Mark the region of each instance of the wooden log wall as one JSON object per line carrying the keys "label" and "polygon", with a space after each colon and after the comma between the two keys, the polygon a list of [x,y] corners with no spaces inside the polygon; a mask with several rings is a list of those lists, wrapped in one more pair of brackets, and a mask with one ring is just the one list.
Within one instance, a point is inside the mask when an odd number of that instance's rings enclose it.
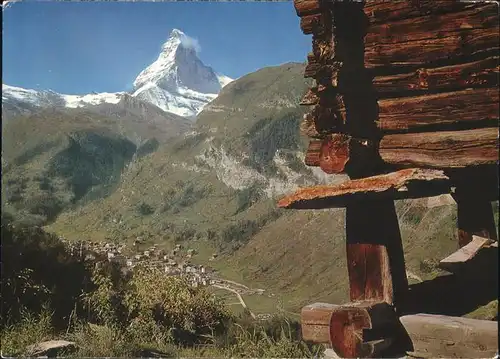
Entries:
{"label": "wooden log wall", "polygon": [[[500,101],[498,89],[500,69],[499,13],[497,4],[484,2],[471,3],[448,0],[394,1],[371,1],[363,5],[364,19],[345,16],[335,3],[318,0],[296,0],[295,5],[304,34],[313,34],[313,52],[309,54],[305,76],[314,78],[316,83],[303,98],[302,104],[313,107],[301,126],[302,132],[313,138],[306,157],[308,165],[321,167],[327,173],[349,172],[347,166],[357,163],[378,165],[378,155],[387,168],[426,167],[445,169],[498,164],[498,128]],[[355,143],[370,144],[369,148],[353,149],[350,141],[344,139],[342,150],[338,134],[345,134],[356,139]],[[363,125],[348,120],[367,116]],[[367,22],[365,32],[361,31],[363,21]]]}
{"label": "wooden log wall", "polygon": [[[377,156],[377,100],[369,74],[364,65],[364,40],[368,27],[367,18],[361,2],[345,2],[317,1],[314,15],[310,1],[295,1],[298,16],[304,15],[301,19],[301,27],[305,34],[313,34],[313,51],[309,54],[305,75],[316,79],[316,85],[307,92],[301,103],[314,106],[310,113],[304,116],[302,131],[318,140],[311,141],[305,163],[319,165],[325,173],[345,172],[352,178],[362,178],[374,174],[381,162]],[[403,297],[408,285],[405,270],[403,251],[396,213],[391,198],[369,203],[349,203],[346,213],[346,228],[348,271],[350,282],[350,297],[352,301],[372,300],[395,304]]]}
{"label": "wooden log wall", "polygon": [[[383,324],[375,337],[365,336],[364,329],[374,330],[373,308],[383,308],[388,318],[405,298],[408,286],[400,234],[392,196],[386,200],[380,187],[395,189],[394,183],[386,183],[383,173],[398,170],[390,175],[406,173],[405,167],[443,170],[449,185],[457,186],[454,195],[458,205],[459,246],[466,246],[475,234],[495,240],[497,236],[489,201],[498,197],[497,181],[498,149],[500,46],[498,5],[493,3],[468,3],[451,0],[387,1],[356,2],[323,0],[293,0],[304,34],[312,34],[313,44],[304,75],[315,79],[315,84],[305,95],[300,104],[313,107],[301,123],[301,131],[311,138],[305,161],[308,166],[318,166],[326,173],[347,173],[352,180],[335,188],[309,188],[279,203],[283,207],[308,208],[331,207],[334,202],[346,207],[347,263],[352,303],[332,311],[332,316],[322,314],[324,305],[302,313],[303,334],[316,342],[328,343],[337,353],[346,357],[367,357],[380,354],[390,340],[387,327]],[[373,194],[373,198],[354,201],[357,193]],[[425,196],[424,192],[401,187],[413,196]],[[442,179],[433,175],[429,183],[433,186]],[[367,303],[362,314],[356,303]],[[364,324],[358,323],[359,318],[364,318]]]}

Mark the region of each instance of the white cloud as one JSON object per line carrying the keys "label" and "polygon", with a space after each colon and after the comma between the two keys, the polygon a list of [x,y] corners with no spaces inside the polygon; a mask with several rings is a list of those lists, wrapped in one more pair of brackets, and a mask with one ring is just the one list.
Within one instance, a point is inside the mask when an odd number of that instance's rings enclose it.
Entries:
{"label": "white cloud", "polygon": [[201,47],[198,40],[194,38],[188,36],[184,34],[180,39],[183,46],[189,48],[194,49],[197,54],[201,52]]}

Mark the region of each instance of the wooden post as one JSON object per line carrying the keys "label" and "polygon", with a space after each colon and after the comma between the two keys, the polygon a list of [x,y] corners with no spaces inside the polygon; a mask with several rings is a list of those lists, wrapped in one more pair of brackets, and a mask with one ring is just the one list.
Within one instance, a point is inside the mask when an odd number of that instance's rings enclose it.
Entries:
{"label": "wooden post", "polygon": [[472,236],[475,235],[494,240],[498,240],[497,231],[495,224],[491,201],[498,199],[498,165],[474,169],[466,169],[450,174],[456,185],[456,190],[453,196],[457,204],[457,218],[459,246],[463,247],[472,241]]}
{"label": "wooden post", "polygon": [[404,357],[405,352],[413,357],[426,358],[492,358],[498,350],[498,322],[440,315],[422,314],[406,315],[398,318],[387,303],[359,302],[345,305],[337,305],[322,303],[311,304],[303,308],[301,313],[302,331],[303,340],[325,344],[333,349],[336,355],[344,358],[367,357]]}
{"label": "wooden post", "polygon": [[[347,264],[349,277],[351,301],[368,300],[383,301],[395,306],[407,290],[407,282],[401,236],[393,200],[368,201],[349,204],[346,211]],[[376,126],[378,111],[377,99],[370,76],[365,69],[364,52],[364,38],[367,33],[369,22],[363,10],[364,4],[356,2],[333,2],[332,10],[336,32],[338,55],[343,64],[339,74],[339,85],[345,106],[346,116],[345,130],[349,135],[375,141],[379,135]],[[352,179],[361,178],[377,174],[379,169],[377,161],[373,160],[369,165],[365,163],[358,165],[354,163],[344,170]]]}
{"label": "wooden post", "polygon": [[364,301],[342,305],[337,305],[322,303],[317,303],[304,307],[301,312],[302,336],[304,340],[326,344],[332,348],[337,355],[343,358],[376,357],[382,355],[386,349],[390,347],[397,335],[399,322],[391,306],[384,302],[376,302]]}
{"label": "wooden post", "polygon": [[471,242],[473,235],[475,235],[490,239],[497,240],[497,236],[493,213],[491,203],[487,200],[479,198],[457,198],[458,236],[459,246],[462,247]]}
{"label": "wooden post", "polygon": [[393,201],[367,201],[348,205],[346,215],[347,263],[350,286],[350,301],[369,300],[383,301],[396,306],[402,300],[407,290],[408,285],[405,268],[404,255],[397,217]]}

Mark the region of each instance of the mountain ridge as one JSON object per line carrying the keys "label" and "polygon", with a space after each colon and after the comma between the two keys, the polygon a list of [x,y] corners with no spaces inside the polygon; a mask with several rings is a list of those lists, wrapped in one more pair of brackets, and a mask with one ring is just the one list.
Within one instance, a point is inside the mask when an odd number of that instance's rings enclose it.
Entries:
{"label": "mountain ridge", "polygon": [[216,98],[221,89],[234,80],[229,77],[216,72],[210,67],[203,64],[198,57],[194,45],[194,40],[178,29],[173,29],[167,41],[162,45],[160,54],[155,61],[138,74],[134,82],[134,88],[131,92],[95,93],[80,95],[61,94],[51,90],[41,90],[41,91],[2,84],[2,104],[14,111],[22,113],[22,108],[56,107],[77,108],[99,105],[104,103],[117,104],[127,95],[134,97],[154,105],[166,112],[193,120],[200,111],[211,101]]}

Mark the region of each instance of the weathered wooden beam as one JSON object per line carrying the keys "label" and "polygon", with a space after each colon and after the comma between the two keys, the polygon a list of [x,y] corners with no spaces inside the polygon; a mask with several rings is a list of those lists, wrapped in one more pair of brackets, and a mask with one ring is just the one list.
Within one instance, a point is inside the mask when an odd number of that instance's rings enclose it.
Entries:
{"label": "weathered wooden beam", "polygon": [[305,105],[309,106],[314,105],[319,105],[327,107],[334,107],[338,106],[340,109],[345,111],[342,99],[337,88],[333,87],[324,87],[316,86],[318,87],[313,87],[308,90],[301,101],[300,105]]}
{"label": "weathered wooden beam", "polygon": [[304,34],[309,35],[307,34],[323,35],[331,31],[332,24],[331,21],[331,13],[328,11],[322,11],[321,13],[317,14],[306,15],[300,18],[300,26]]}
{"label": "weathered wooden beam", "polygon": [[378,126],[383,132],[402,131],[414,132],[421,131],[427,127],[431,129],[444,129],[459,125],[472,124],[482,121],[499,121],[500,96],[497,88],[485,88],[483,89],[469,89],[460,91],[384,100],[378,101],[379,111]]}
{"label": "weathered wooden beam", "polygon": [[350,159],[350,146],[351,138],[342,134],[334,134],[336,135],[331,135],[329,139],[323,141],[320,153],[320,168],[326,173],[331,174],[344,172],[346,164]]}
{"label": "weathered wooden beam", "polygon": [[315,128],[318,133],[324,135],[331,133],[339,132],[339,130],[346,122],[346,114],[345,107],[343,103],[343,99],[341,95],[337,95],[329,100],[333,102],[328,106],[319,104],[314,106],[311,111],[310,114],[313,119]]}
{"label": "weathered wooden beam", "polygon": [[453,317],[441,315],[421,314],[407,315],[400,317],[401,322],[412,341],[413,349],[411,352],[411,356],[423,358],[493,358],[498,351],[498,323],[495,321],[479,320],[459,317]]}
{"label": "weathered wooden beam", "polygon": [[494,240],[498,239],[491,202],[486,199],[479,197],[474,197],[472,192],[470,197],[462,197],[456,196],[455,199],[457,203],[457,217],[459,246],[463,247],[470,243],[474,236],[478,236],[489,239]]}
{"label": "weathered wooden beam", "polygon": [[486,59],[467,63],[435,68],[421,68],[409,73],[385,76],[378,76],[373,79],[373,87],[381,98],[388,96],[394,97],[399,94],[411,94],[411,92],[424,91],[442,91],[483,86],[493,87],[498,86],[500,70],[500,58],[497,56],[493,56]]}
{"label": "weathered wooden beam", "polygon": [[362,358],[379,357],[392,343],[394,328],[399,324],[398,319],[392,307],[386,303],[370,301],[337,305],[322,303],[316,303],[303,308],[301,314],[301,320],[302,336],[304,340],[316,343],[322,343],[330,345],[337,355],[343,358]]}
{"label": "weathered wooden beam", "polygon": [[464,29],[458,32],[442,33],[440,37],[435,36],[427,39],[390,44],[376,44],[365,47],[365,67],[382,71],[389,68],[400,67],[423,67],[432,62],[442,63],[440,66],[450,65],[457,62],[462,59],[473,56],[493,54],[497,54],[500,48],[499,41],[499,26],[482,29]]}
{"label": "weathered wooden beam", "polygon": [[440,168],[461,168],[470,166],[491,165],[498,164],[498,128],[485,128],[481,129],[458,131],[450,131],[385,135],[379,143],[379,152],[382,160],[388,164],[400,166]]}
{"label": "weathered wooden beam", "polygon": [[315,105],[319,103],[319,97],[317,94],[318,91],[316,86],[308,89],[306,93],[303,97],[300,103],[300,105],[305,106],[310,106]]}
{"label": "weathered wooden beam", "polygon": [[417,198],[437,195],[450,192],[451,188],[449,178],[444,175],[442,171],[425,169],[406,169],[391,173],[352,180],[336,185],[326,185],[309,187],[300,189],[294,193],[283,198],[278,202],[278,206],[282,208],[307,209],[318,209],[325,208],[344,207],[349,203],[361,200],[376,199],[389,199],[394,200],[408,198]]}
{"label": "weathered wooden beam", "polygon": [[346,246],[350,293],[350,301],[356,301],[367,300],[384,301],[398,308],[404,301],[408,287],[402,243],[398,220],[393,200],[368,200],[349,203],[346,207]]}
{"label": "weathered wooden beam", "polygon": [[326,173],[333,174],[345,173],[348,168],[352,169],[352,167],[358,168],[363,167],[365,170],[376,164],[377,156],[375,144],[373,141],[353,138],[347,135],[338,133],[326,136],[323,140],[320,155],[319,167]]}
{"label": "weathered wooden beam", "polygon": [[294,0],[294,5],[297,15],[297,16],[301,17],[307,15],[316,14],[321,12],[324,8],[324,1],[322,0]]}
{"label": "weathered wooden beam", "polygon": [[392,22],[397,20],[414,18],[427,14],[441,14],[449,12],[462,11],[479,6],[477,5],[479,4],[463,2],[458,0],[421,0],[417,2],[409,1],[378,0],[376,1],[367,1],[364,7],[364,11],[368,18],[371,24],[375,24]]}
{"label": "weathered wooden beam", "polygon": [[309,144],[305,158],[305,164],[308,166],[319,166],[320,161],[321,149],[323,141],[321,140],[313,140],[309,142]]}
{"label": "weathered wooden beam", "polygon": [[498,242],[491,239],[473,235],[472,239],[469,243],[462,247],[457,251],[440,261],[439,266],[442,269],[452,272],[456,271],[456,268],[461,266],[466,262],[472,259],[480,250],[484,248],[488,248],[495,243],[498,245]]}
{"label": "weathered wooden beam", "polygon": [[319,62],[324,63],[328,63],[333,60],[335,53],[335,46],[334,37],[331,33],[324,36],[314,36],[312,46],[313,53],[315,57]]}
{"label": "weathered wooden beam", "polygon": [[425,314],[404,315],[398,319],[391,308],[385,303],[372,304],[368,302],[362,302],[343,305],[336,305],[324,303],[316,303],[303,308],[301,314],[302,336],[304,340],[320,344],[325,344],[331,347],[339,357],[349,358],[356,357],[381,357],[388,352],[399,353],[400,358],[406,354],[412,357],[427,358],[492,358],[498,350],[498,325],[496,321],[481,320],[441,315]]}
{"label": "weathered wooden beam", "polygon": [[428,39],[434,37],[439,38],[440,34],[452,33],[464,29],[484,29],[498,25],[499,21],[498,4],[492,3],[487,3],[476,7],[466,9],[462,11],[439,14],[432,14],[411,18],[402,19],[398,21],[394,21],[389,23],[377,24],[372,25],[365,38],[365,46],[371,46],[375,44],[394,44],[404,42]]}

